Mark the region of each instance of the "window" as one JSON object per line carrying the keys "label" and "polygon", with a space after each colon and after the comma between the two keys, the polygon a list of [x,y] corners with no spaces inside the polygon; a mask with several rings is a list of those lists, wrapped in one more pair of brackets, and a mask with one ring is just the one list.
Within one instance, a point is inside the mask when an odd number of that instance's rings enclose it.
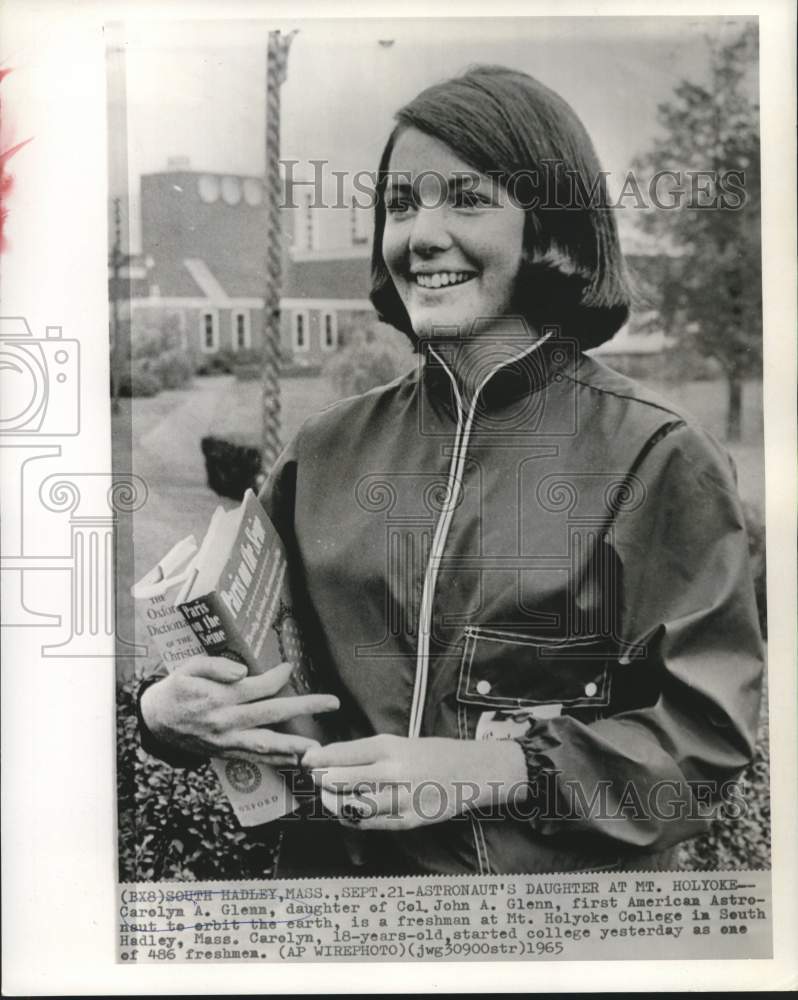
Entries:
{"label": "window", "polygon": [[249,349],[251,345],[250,320],[250,315],[248,311],[243,310],[233,312],[232,319],[232,345],[234,351]]}
{"label": "window", "polygon": [[218,313],[214,310],[207,310],[201,313],[200,342],[201,349],[203,353],[215,353],[219,349],[218,322]]}
{"label": "window", "polygon": [[321,326],[321,339],[322,349],[326,351],[333,351],[338,345],[337,313],[330,311],[326,311],[322,313]]}
{"label": "window", "polygon": [[307,310],[298,310],[293,313],[292,321],[293,333],[293,345],[294,351],[301,352],[305,352],[309,350],[309,315]]}

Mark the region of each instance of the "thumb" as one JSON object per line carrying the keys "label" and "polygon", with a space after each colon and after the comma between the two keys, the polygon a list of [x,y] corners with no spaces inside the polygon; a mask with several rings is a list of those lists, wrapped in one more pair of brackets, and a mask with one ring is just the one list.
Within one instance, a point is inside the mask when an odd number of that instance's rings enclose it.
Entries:
{"label": "thumb", "polygon": [[204,678],[222,683],[233,683],[242,679],[247,676],[248,670],[245,664],[223,657],[198,656],[193,658],[180,668],[186,675]]}

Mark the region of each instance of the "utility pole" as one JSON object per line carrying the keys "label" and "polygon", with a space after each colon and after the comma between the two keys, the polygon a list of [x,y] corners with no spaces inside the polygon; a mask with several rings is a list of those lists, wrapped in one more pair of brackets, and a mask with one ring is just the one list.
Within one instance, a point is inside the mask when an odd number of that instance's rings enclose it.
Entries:
{"label": "utility pole", "polygon": [[265,182],[267,243],[264,282],[264,305],[262,359],[262,466],[264,473],[272,467],[281,449],[280,418],[280,355],[281,333],[280,311],[283,241],[280,209],[283,195],[280,171],[280,87],[286,79],[288,52],[296,30],[282,36],[281,31],[270,31],[268,38],[266,76]]}

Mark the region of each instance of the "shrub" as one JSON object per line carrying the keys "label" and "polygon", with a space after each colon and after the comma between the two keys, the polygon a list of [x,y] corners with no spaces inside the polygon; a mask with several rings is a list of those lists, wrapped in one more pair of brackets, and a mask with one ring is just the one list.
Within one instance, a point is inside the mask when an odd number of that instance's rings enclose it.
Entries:
{"label": "shrub", "polygon": [[178,349],[169,349],[153,359],[150,366],[153,373],[160,381],[163,388],[170,389],[182,388],[190,384],[193,378],[193,365],[184,352]]}
{"label": "shrub", "polygon": [[208,436],[201,439],[201,448],[205,458],[208,487],[219,495],[241,501],[247,488],[257,489],[261,467],[261,452],[251,444],[233,441]]}
{"label": "shrub", "polygon": [[233,371],[237,380],[252,381],[260,379],[262,371],[262,361],[260,352],[253,349],[243,349],[238,351],[234,354]]}
{"label": "shrub", "polygon": [[212,354],[202,355],[197,359],[195,373],[199,375],[210,375],[229,374],[233,369],[235,354],[226,348]]}
{"label": "shrub", "polygon": [[151,397],[157,395],[162,387],[160,379],[151,369],[150,358],[131,361],[129,365],[124,365],[118,377],[118,392],[121,397]]}
{"label": "shrub", "polygon": [[412,364],[409,348],[384,338],[378,338],[368,341],[362,336],[357,336],[349,345],[332,357],[325,367],[325,374],[339,395],[343,397],[361,394],[375,387],[390,382],[408,370]]}
{"label": "shrub", "polygon": [[204,766],[195,771],[173,769],[145,753],[139,744],[135,711],[135,693],[142,678],[138,677],[117,689],[117,774],[119,830],[119,881],[164,880],[226,880],[269,877],[272,873],[276,834],[271,827],[243,829],[237,822],[211,768]]}

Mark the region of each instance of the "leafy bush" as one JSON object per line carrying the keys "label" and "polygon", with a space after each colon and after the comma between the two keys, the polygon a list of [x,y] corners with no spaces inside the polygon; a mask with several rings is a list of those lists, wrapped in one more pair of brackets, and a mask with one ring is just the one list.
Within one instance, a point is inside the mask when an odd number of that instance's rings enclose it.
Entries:
{"label": "leafy bush", "polygon": [[183,350],[175,349],[168,349],[153,359],[151,363],[151,370],[160,381],[163,388],[168,389],[175,389],[182,388],[190,384],[193,379],[193,365]]}
{"label": "leafy bush", "polygon": [[358,335],[342,350],[333,356],[325,367],[325,374],[339,395],[343,397],[361,394],[375,387],[390,382],[408,370],[411,364],[409,349],[405,346],[381,337],[370,340]]}
{"label": "leafy bush", "polygon": [[118,375],[118,392],[120,397],[151,397],[157,395],[162,387],[161,381],[150,365],[150,359],[145,358],[133,361],[128,365],[121,366],[122,370]]}
{"label": "leafy bush", "polygon": [[261,455],[259,450],[251,444],[206,436],[201,441],[201,448],[205,459],[208,487],[219,495],[241,501],[247,488],[257,489],[261,470]]}
{"label": "leafy bush", "polygon": [[199,375],[209,375],[228,374],[232,372],[236,355],[231,350],[224,348],[212,354],[202,355],[198,358],[195,370],[195,373]]}
{"label": "leafy bush", "polygon": [[173,769],[145,753],[139,744],[135,711],[135,693],[142,678],[138,677],[117,690],[117,771],[119,826],[119,881],[164,880],[223,880],[270,877],[273,867],[276,834],[270,827],[242,829],[235,818],[211,768],[206,765],[195,771]]}
{"label": "leafy bush", "polygon": [[248,348],[244,349],[240,349],[231,355],[234,366],[243,365],[257,365],[261,363],[262,359],[261,352],[253,348]]}

